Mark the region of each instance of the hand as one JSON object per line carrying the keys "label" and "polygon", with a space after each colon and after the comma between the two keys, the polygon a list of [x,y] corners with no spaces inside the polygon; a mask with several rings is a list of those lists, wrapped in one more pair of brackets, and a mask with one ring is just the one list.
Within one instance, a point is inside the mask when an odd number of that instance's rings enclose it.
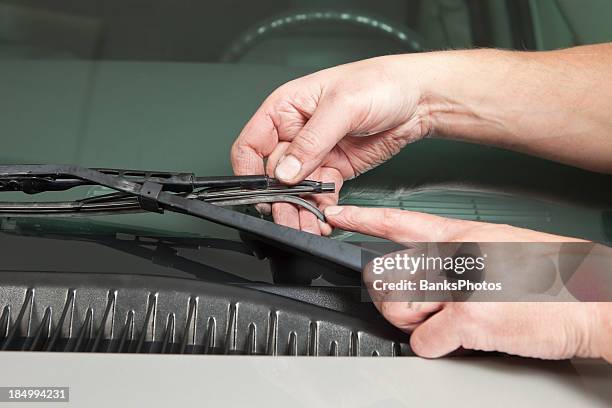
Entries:
{"label": "hand", "polygon": [[[413,351],[422,357],[433,358],[443,356],[459,348],[489,351],[498,351],[522,356],[549,359],[558,359],[576,357],[603,357],[612,363],[612,303],[564,303],[542,302],[535,303],[419,302],[383,302],[374,303],[389,322],[401,329],[412,332],[410,341]],[[390,209],[372,209],[330,206],[325,211],[329,223],[335,227],[389,239],[400,243],[413,242],[565,242],[578,240],[502,225],[448,219],[426,214]]]}
{"label": "hand", "polygon": [[[267,98],[245,127],[232,147],[231,158],[234,171],[237,175],[258,174],[270,174],[288,184],[296,183],[306,178],[334,182],[338,192],[345,179],[352,178],[382,163],[400,151],[407,143],[420,139],[428,133],[424,118],[425,109],[420,105],[421,95],[419,85],[413,78],[419,78],[417,66],[409,73],[399,62],[408,56],[392,56],[372,59],[325,70],[290,82],[280,87]],[[284,203],[275,203],[272,207],[272,214],[277,223],[316,234],[331,234],[330,226],[319,222],[310,212]],[[312,200],[322,209],[337,202],[338,194],[316,195]]]}

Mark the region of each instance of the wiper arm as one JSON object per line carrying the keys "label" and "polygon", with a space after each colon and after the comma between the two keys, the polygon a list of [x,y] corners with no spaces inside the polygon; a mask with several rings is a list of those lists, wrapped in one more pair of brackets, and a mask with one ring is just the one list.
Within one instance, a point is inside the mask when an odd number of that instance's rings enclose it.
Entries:
{"label": "wiper arm", "polygon": [[20,191],[32,194],[48,191],[61,191],[84,185],[99,185],[113,189],[117,193],[71,202],[49,203],[42,202],[28,203],[0,203],[0,214],[17,215],[25,213],[29,215],[46,214],[82,214],[121,211],[149,211],[161,213],[165,210],[190,215],[233,228],[253,235],[269,243],[287,250],[300,252],[354,271],[361,272],[362,249],[347,243],[305,233],[212,204],[216,202],[225,205],[294,200],[300,203],[299,195],[334,192],[334,184],[307,181],[296,186],[284,186],[272,179],[263,176],[229,177],[198,177],[189,173],[173,173],[134,171],[111,169],[95,169],[66,165],[9,165],[0,167],[0,191]]}

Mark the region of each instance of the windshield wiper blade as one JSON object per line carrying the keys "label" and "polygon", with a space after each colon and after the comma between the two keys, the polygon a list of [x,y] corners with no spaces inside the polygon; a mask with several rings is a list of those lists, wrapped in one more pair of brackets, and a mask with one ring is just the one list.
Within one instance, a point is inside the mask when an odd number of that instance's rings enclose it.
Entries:
{"label": "windshield wiper blade", "polygon": [[[351,244],[302,232],[238,212],[229,210],[205,201],[205,194],[215,190],[228,192],[228,196],[216,195],[214,199],[226,203],[252,203],[259,199],[270,201],[295,194],[315,194],[332,192],[335,188],[333,184],[308,181],[295,186],[283,186],[275,180],[262,176],[218,177],[198,177],[189,173],[170,173],[109,169],[92,169],[69,165],[0,165],[0,191],[21,191],[32,194],[47,191],[59,191],[83,185],[99,185],[115,190],[115,194],[73,202],[49,203],[0,203],[0,211],[10,215],[20,208],[32,215],[43,213],[52,205],[63,206],[66,213],[80,213],[91,206],[134,206],[126,210],[143,210],[161,213],[165,210],[190,215],[233,228],[257,237],[262,240],[286,250],[302,253],[353,271],[361,272],[362,249]],[[271,188],[275,192],[269,194]]]}
{"label": "windshield wiper blade", "polygon": [[[282,190],[288,188],[275,179],[263,175],[241,176],[197,176],[193,173],[185,173],[99,168],[92,168],[91,170],[107,175],[115,176],[136,183],[150,182],[162,185],[164,190],[179,193],[191,193],[200,188],[212,189],[216,188],[227,189],[236,189],[240,188],[249,190],[262,189],[268,190],[274,188]],[[64,191],[75,187],[99,184],[90,180],[79,178],[71,174],[53,173],[44,170],[35,173],[19,171],[11,174],[9,169],[7,174],[0,175],[0,191],[19,191],[30,194],[53,191]],[[300,190],[304,193],[318,193],[333,192],[335,188],[334,183],[324,183],[310,180],[306,180],[292,187]],[[24,170],[24,167],[42,167],[39,165],[27,166],[0,166],[6,168],[11,168]],[[47,166],[49,171],[54,167],[69,167],[67,166]]]}
{"label": "windshield wiper blade", "polygon": [[[110,175],[136,183],[152,183],[162,185],[162,190],[183,195],[187,198],[196,199],[214,203],[221,206],[228,206],[276,202],[286,202],[298,205],[310,211],[318,217],[321,221],[325,221],[323,213],[315,206],[297,196],[333,192],[335,188],[334,183],[325,183],[307,180],[292,186],[283,185],[275,179],[264,176],[239,176],[199,177],[192,173],[182,173],[113,169],[93,169],[103,175]],[[15,216],[32,215],[78,215],[86,213],[90,215],[103,215],[111,213],[144,211],[141,201],[137,197],[122,193],[113,193],[79,200],[55,202],[30,202],[0,203],[0,214]],[[0,191],[18,191],[30,194],[54,191],[64,191],[75,187],[99,184],[89,180],[76,177],[71,174],[39,172],[33,173],[17,172],[0,176]]]}

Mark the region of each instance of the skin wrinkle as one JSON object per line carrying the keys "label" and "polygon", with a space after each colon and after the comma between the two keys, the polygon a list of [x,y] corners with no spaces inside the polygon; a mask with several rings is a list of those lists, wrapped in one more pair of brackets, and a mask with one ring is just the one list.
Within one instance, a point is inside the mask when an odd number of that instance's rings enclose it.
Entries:
{"label": "skin wrinkle", "polygon": [[[353,169],[353,173],[356,175],[362,174],[374,168],[382,163],[395,154],[391,149],[386,147],[384,142],[380,142],[376,150],[372,149],[369,143],[363,143],[357,140],[347,139],[342,140],[343,144],[349,145],[353,151],[353,155],[350,156],[345,153],[346,156]],[[375,135],[372,137],[379,136],[380,135]],[[395,151],[398,152],[399,148]],[[358,154],[359,151],[362,154]]]}
{"label": "skin wrinkle", "polygon": [[351,131],[364,128],[364,122],[366,122],[367,118],[371,116],[373,111],[373,104],[371,99],[366,96],[367,104],[360,110],[361,112],[359,116],[353,118],[353,122],[351,127]]}
{"label": "skin wrinkle", "polygon": [[[447,135],[451,135],[456,134],[461,135],[469,129],[474,133],[474,129],[479,129],[476,133],[481,134],[492,128],[505,133],[513,131],[507,127],[503,121],[496,117],[494,113],[497,109],[482,109],[480,105],[460,103],[458,99],[454,98],[447,98],[445,103],[431,106],[435,116],[439,116],[438,121],[444,124],[438,134]],[[497,144],[503,147],[515,147],[518,143],[509,138],[508,140],[492,141],[491,144]],[[451,137],[460,141],[461,137]]]}
{"label": "skin wrinkle", "polygon": [[[328,158],[328,160],[324,163],[324,167],[330,170],[336,171],[342,180],[349,180],[354,174],[351,164],[347,155],[339,144],[336,145],[337,149],[332,149]],[[342,164],[341,158],[345,158],[344,164]],[[340,186],[337,187],[337,193],[339,190]]]}
{"label": "skin wrinkle", "polygon": [[342,145],[344,143],[338,143],[336,146],[339,151],[343,155],[345,159],[348,163],[351,169],[352,173],[347,174],[346,178],[344,179],[349,180],[350,180],[358,176],[359,174],[354,166],[350,157],[343,148]]}
{"label": "skin wrinkle", "polygon": [[[282,141],[291,141],[295,135],[299,132],[306,122],[306,118],[298,111],[295,108],[293,104],[286,102],[280,102],[276,107],[276,109],[268,114],[273,123],[276,132],[277,142]],[[302,116],[296,120],[296,114]],[[287,124],[287,115],[291,121]],[[295,129],[293,129],[293,125],[295,125]]]}
{"label": "skin wrinkle", "polygon": [[[275,119],[275,116],[273,112],[267,112],[266,114],[272,124],[272,128],[275,138],[274,142],[275,141],[278,143],[280,140],[278,129],[278,123]],[[261,156],[266,156],[272,153],[273,149],[272,148],[267,155],[265,154]],[[268,146],[273,147],[273,143]]]}
{"label": "skin wrinkle", "polygon": [[593,327],[596,331],[591,340],[592,342],[593,350],[598,350],[599,352],[607,361],[612,362],[612,341],[609,340],[612,338],[612,318],[609,317],[612,315],[612,303],[608,302],[609,303],[600,303],[593,305],[594,310],[595,308]]}
{"label": "skin wrinkle", "polygon": [[[379,150],[372,150],[373,147],[369,141],[353,137],[347,137],[340,141],[337,146],[345,153],[346,159],[350,162],[353,169],[354,176],[365,173],[383,163],[401,151],[404,146],[414,141],[417,137],[410,138],[408,135],[413,132],[408,131],[400,132],[396,128],[369,136],[371,137],[379,137],[382,141],[377,145]],[[356,154],[354,159],[345,152],[342,146],[346,144],[360,151],[369,156],[365,161]],[[405,126],[411,129],[418,127],[420,132],[424,131],[419,119],[411,119]],[[362,160],[361,164],[354,164],[356,159]],[[360,144],[365,146],[369,149],[359,148]],[[411,124],[414,120],[418,124]],[[380,151],[381,146],[386,148]]]}
{"label": "skin wrinkle", "polygon": [[321,89],[318,95],[306,95],[300,94],[297,90],[295,97],[288,101],[296,111],[300,113],[304,118],[310,118],[316,109],[318,104],[322,97],[322,91]]}
{"label": "skin wrinkle", "polygon": [[593,333],[597,333],[598,329],[597,325],[600,319],[599,312],[598,314],[599,309],[596,304],[589,304],[591,310],[590,311],[592,318],[590,319],[585,319],[585,326],[582,331],[578,333],[580,340],[577,346],[578,350],[577,354],[584,357],[591,357],[589,358],[597,357],[593,351],[598,349],[599,347],[595,340]]}
{"label": "skin wrinkle", "polygon": [[323,150],[323,146],[321,144],[321,140],[322,136],[317,130],[305,125],[300,131],[301,143],[294,153],[301,152],[301,156],[302,155],[314,158],[318,158],[328,153],[330,151]]}

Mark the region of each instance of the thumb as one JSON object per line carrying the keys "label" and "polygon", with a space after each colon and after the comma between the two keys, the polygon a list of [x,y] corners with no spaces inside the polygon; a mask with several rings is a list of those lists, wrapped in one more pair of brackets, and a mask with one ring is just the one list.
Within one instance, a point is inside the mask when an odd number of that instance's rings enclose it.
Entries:
{"label": "thumb", "polygon": [[343,137],[350,132],[350,120],[340,104],[334,103],[330,98],[321,101],[308,121],[293,139],[275,169],[275,177],[285,183],[293,184],[301,181],[319,167],[326,156]]}

